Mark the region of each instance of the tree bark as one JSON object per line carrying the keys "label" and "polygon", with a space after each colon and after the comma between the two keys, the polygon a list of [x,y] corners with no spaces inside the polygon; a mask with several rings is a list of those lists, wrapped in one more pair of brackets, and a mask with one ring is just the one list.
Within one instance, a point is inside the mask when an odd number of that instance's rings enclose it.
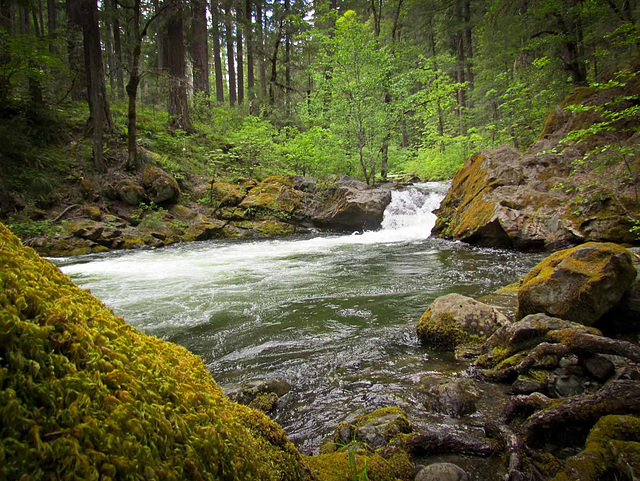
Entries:
{"label": "tree bark", "polygon": [[391,441],[384,452],[390,452],[399,448],[415,455],[424,455],[442,453],[456,453],[482,457],[490,456],[496,452],[495,448],[487,440],[475,438],[466,434],[459,434],[445,430],[438,430],[429,428],[419,433],[397,438]]}
{"label": "tree bark", "polygon": [[275,105],[275,89],[277,81],[277,62],[279,46],[281,42],[282,38],[283,23],[283,19],[280,19],[275,41],[273,53],[271,59],[271,74],[269,86],[269,97],[270,105],[273,106]]}
{"label": "tree bark", "polygon": [[290,13],[290,0],[286,0],[284,1],[286,29],[285,30],[285,102],[285,112],[288,117],[291,113],[291,38],[292,34],[291,30]]}
{"label": "tree bark", "polygon": [[246,29],[245,33],[247,57],[247,85],[249,104],[249,113],[256,116],[257,112],[255,102],[255,85],[254,62],[254,42],[253,33],[252,10],[252,0],[246,0],[245,5],[245,11]]}
{"label": "tree bark", "polygon": [[220,14],[219,5],[217,0],[211,0],[212,29],[213,43],[214,69],[215,73],[216,99],[218,103],[224,103],[224,81],[222,69],[221,49],[220,40]]}
{"label": "tree bark", "polygon": [[241,105],[244,101],[244,65],[243,42],[243,25],[241,9],[238,7],[236,10],[236,29],[237,33],[236,38],[237,52],[237,82],[238,104]]}
{"label": "tree bark", "polygon": [[[108,18],[103,20],[105,34],[103,38],[104,48],[106,55],[106,67],[110,88],[112,93],[115,92],[115,65],[113,45],[112,39],[113,37],[112,25]],[[104,8],[106,12],[111,12],[112,9],[110,4],[112,0],[104,0]]]}
{"label": "tree bark", "polygon": [[263,23],[264,21],[263,17],[262,0],[256,0],[256,17],[258,29],[257,49],[258,57],[258,66],[260,81],[260,90],[262,99],[267,97],[267,78],[265,58],[265,51]]}
{"label": "tree bark", "polygon": [[231,21],[231,11],[230,7],[225,7],[225,33],[227,49],[228,75],[229,100],[231,107],[235,105],[237,100],[236,89],[236,76],[234,60],[234,42],[233,31]]}
{"label": "tree bark", "polygon": [[107,94],[103,67],[98,12],[96,0],[70,0],[70,19],[82,28],[88,91],[88,100],[91,117],[91,124],[93,131],[93,158],[96,169],[101,172],[106,172],[106,164],[103,157],[103,133],[112,129],[112,123]]}
{"label": "tree bark", "polygon": [[118,97],[120,100],[124,100],[125,94],[123,61],[122,56],[121,36],[120,27],[118,7],[117,2],[113,1],[113,25],[114,47],[115,72]]}
{"label": "tree bark", "polygon": [[49,49],[50,53],[55,54],[58,52],[57,46],[55,42],[57,35],[56,31],[57,29],[57,17],[56,4],[55,0],[47,0],[47,27],[49,39]]}
{"label": "tree bark", "polygon": [[[470,92],[474,91],[473,55],[472,35],[471,20],[471,15],[470,6],[471,0],[464,0],[464,32],[465,54],[465,58],[466,74]],[[467,105],[469,108],[473,108],[473,102],[470,95],[467,99]]]}
{"label": "tree bark", "polygon": [[168,106],[169,120],[169,126],[174,129],[189,131],[193,131],[190,121],[188,109],[186,82],[185,50],[184,43],[182,13],[182,8],[180,5],[169,17],[167,23],[168,68],[169,78],[169,102]]}
{"label": "tree bark", "polygon": [[207,16],[206,18],[206,0],[191,0],[192,11],[191,34],[191,55],[193,63],[193,82],[194,94],[203,93],[207,100],[210,96],[209,73],[208,50]]}

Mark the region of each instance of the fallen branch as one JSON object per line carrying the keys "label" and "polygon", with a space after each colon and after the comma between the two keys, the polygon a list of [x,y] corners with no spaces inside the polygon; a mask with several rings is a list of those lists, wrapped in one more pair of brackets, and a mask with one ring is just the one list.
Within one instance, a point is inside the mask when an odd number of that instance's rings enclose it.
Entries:
{"label": "fallen branch", "polygon": [[508,460],[508,472],[504,481],[523,481],[531,478],[524,473],[524,460],[526,456],[524,449],[524,444],[520,438],[507,426],[494,421],[489,421],[484,425],[486,435],[501,442],[504,447],[504,451]]}
{"label": "fallen branch", "polygon": [[55,218],[53,220],[54,223],[59,221],[66,213],[72,209],[81,206],[78,204],[72,204],[66,208]]}
{"label": "fallen branch", "polygon": [[561,433],[577,425],[587,430],[591,428],[600,417],[610,414],[625,414],[640,413],[640,381],[619,380],[608,383],[596,393],[579,395],[567,399],[553,406],[533,414],[523,425],[526,443],[533,445],[537,438],[543,433],[557,430]]}
{"label": "fallen branch", "polygon": [[404,436],[400,436],[390,443],[384,452],[392,452],[397,449],[401,449],[413,454],[456,453],[469,455],[486,457],[495,453],[496,449],[488,440],[478,439],[466,434],[460,434],[440,431],[435,429],[428,429],[419,433],[411,434]]}
{"label": "fallen branch", "polygon": [[525,396],[512,396],[508,403],[505,405],[500,422],[507,424],[519,417],[527,418],[537,411],[548,408],[552,405],[552,401],[548,397],[541,393],[536,392]]}

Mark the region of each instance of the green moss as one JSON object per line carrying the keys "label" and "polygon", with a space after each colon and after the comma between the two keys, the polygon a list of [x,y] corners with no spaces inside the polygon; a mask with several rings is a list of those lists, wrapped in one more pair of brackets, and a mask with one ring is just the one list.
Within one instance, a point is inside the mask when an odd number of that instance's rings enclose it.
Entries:
{"label": "green moss", "polygon": [[201,360],[183,348],[144,334],[127,325],[88,292],[78,288],[50,262],[39,257],[30,249],[22,247],[19,240],[0,224],[0,420],[0,479],[18,479],[27,474],[33,478],[78,479],[116,478],[121,479],[248,479],[272,480],[312,478],[301,458],[280,427],[260,412],[232,403],[223,395]]}
{"label": "green moss", "polygon": [[594,481],[602,479],[631,479],[636,477],[632,474],[640,471],[640,418],[629,415],[609,415],[601,418],[591,430],[587,438],[584,450],[567,461],[559,473],[553,479],[557,481],[567,481],[577,479],[584,481]]}
{"label": "green moss", "polygon": [[257,213],[264,212],[269,212],[281,218],[290,216],[299,210],[302,206],[302,195],[292,187],[293,181],[291,178],[283,176],[269,176],[256,187],[251,189],[239,206],[245,209],[251,209]]}
{"label": "green moss", "polygon": [[218,182],[211,184],[210,188],[203,193],[204,197],[210,199],[210,202],[217,201],[220,206],[236,206],[242,201],[247,194],[247,189],[243,186],[227,183]]}
{"label": "green moss", "polygon": [[462,330],[455,321],[453,315],[446,312],[439,314],[437,321],[434,321],[430,310],[427,310],[420,319],[417,326],[417,334],[423,344],[441,349],[452,349],[461,344],[470,345],[477,345],[482,343],[485,339]]}
{"label": "green moss", "polygon": [[[413,479],[413,467],[407,455],[394,454],[389,461],[376,454],[361,450],[354,455],[355,461],[355,469],[359,473],[366,471],[369,481],[388,481],[409,480]],[[323,481],[349,481],[354,480],[354,463],[349,461],[348,448],[340,452],[319,455],[305,458],[308,465],[315,476]]]}
{"label": "green moss", "polygon": [[248,406],[252,408],[266,413],[272,410],[278,398],[278,394],[272,392],[268,393],[259,394]]}

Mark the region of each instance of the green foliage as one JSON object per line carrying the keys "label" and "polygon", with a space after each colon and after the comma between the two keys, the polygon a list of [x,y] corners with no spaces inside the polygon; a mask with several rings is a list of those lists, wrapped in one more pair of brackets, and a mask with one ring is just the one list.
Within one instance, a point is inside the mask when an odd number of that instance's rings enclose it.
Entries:
{"label": "green foliage", "polygon": [[350,478],[349,481],[369,481],[367,470],[367,461],[365,458],[363,469],[359,470],[356,461],[356,455],[353,450],[348,450],[348,458],[350,474]]}
{"label": "green foliage", "polygon": [[462,166],[467,157],[471,154],[466,137],[459,137],[457,143],[449,143],[444,152],[439,148],[435,147],[429,148],[421,148],[404,157],[399,163],[393,166],[392,173],[410,173],[426,179],[437,180],[448,179],[452,178],[458,168]]}
{"label": "green foliage", "polygon": [[7,226],[13,233],[22,239],[27,239],[42,236],[52,237],[54,235],[63,231],[63,226],[47,219],[34,221],[32,220],[17,220],[10,217]]}
{"label": "green foliage", "polygon": [[229,137],[230,142],[234,145],[230,152],[230,156],[235,159],[242,168],[243,172],[252,178],[257,168],[265,170],[272,166],[275,161],[274,150],[274,138],[276,134],[276,130],[271,123],[254,116],[249,116],[244,119],[241,127],[236,131],[231,133]]}

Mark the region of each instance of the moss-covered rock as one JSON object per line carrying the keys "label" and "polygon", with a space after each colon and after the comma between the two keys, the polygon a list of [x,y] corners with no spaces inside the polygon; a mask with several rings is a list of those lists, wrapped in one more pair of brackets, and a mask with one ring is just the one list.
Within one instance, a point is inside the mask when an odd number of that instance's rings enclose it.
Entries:
{"label": "moss-covered rock", "polygon": [[126,178],[120,180],[115,184],[114,188],[116,196],[123,202],[132,206],[138,206],[143,201],[145,194],[143,187],[133,178]]}
{"label": "moss-covered rock", "polygon": [[460,417],[467,414],[473,414],[476,410],[476,402],[481,396],[481,392],[472,380],[468,379],[447,379],[429,376],[422,379],[421,382],[424,386],[424,404],[427,409],[455,417]]}
{"label": "moss-covered rock", "polygon": [[578,247],[557,252],[546,258],[526,275],[518,291],[518,303],[517,318],[521,319],[529,314],[542,313],[591,326],[620,301],[635,279],[636,275],[629,252],[623,247],[609,243],[588,243]]}
{"label": "moss-covered rock", "polygon": [[244,198],[247,194],[247,190],[244,186],[235,184],[220,182],[216,182],[211,184],[209,189],[203,193],[206,197],[211,199],[220,203],[220,206],[237,206]]}
{"label": "moss-covered rock", "polygon": [[158,204],[165,203],[177,203],[180,196],[180,189],[177,182],[173,176],[158,167],[147,165],[142,172],[142,182],[148,198],[152,201]]}
{"label": "moss-covered rock", "polygon": [[285,176],[269,176],[256,187],[250,190],[248,194],[240,204],[240,207],[246,210],[252,210],[257,214],[265,212],[269,212],[277,217],[285,218],[289,217],[298,211],[302,205],[302,193],[293,188],[293,178]]}
{"label": "moss-covered rock", "polygon": [[240,221],[232,222],[233,225],[242,229],[251,231],[260,236],[264,236],[271,237],[289,235],[293,234],[295,231],[294,227],[290,224],[273,219],[267,219],[260,221]]}
{"label": "moss-covered rock", "polygon": [[301,456],[287,439],[281,428],[259,412],[231,402],[223,395],[201,360],[183,348],[144,334],[127,325],[88,292],[78,288],[52,264],[21,244],[4,226],[0,225],[0,420],[0,479],[19,479],[25,475],[35,479],[244,479],[276,480],[312,479]]}
{"label": "moss-covered rock", "polygon": [[640,470],[640,417],[628,415],[609,415],[601,418],[590,431],[584,448],[579,454],[568,459],[558,474],[554,477],[554,481],[593,481],[607,479],[636,479]]}
{"label": "moss-covered rock", "polygon": [[435,300],[419,320],[417,328],[417,334],[423,344],[443,348],[453,348],[461,344],[480,343],[492,334],[495,330],[504,325],[508,324],[507,318],[497,310],[487,305],[474,300],[468,297],[457,294],[449,294]]}

